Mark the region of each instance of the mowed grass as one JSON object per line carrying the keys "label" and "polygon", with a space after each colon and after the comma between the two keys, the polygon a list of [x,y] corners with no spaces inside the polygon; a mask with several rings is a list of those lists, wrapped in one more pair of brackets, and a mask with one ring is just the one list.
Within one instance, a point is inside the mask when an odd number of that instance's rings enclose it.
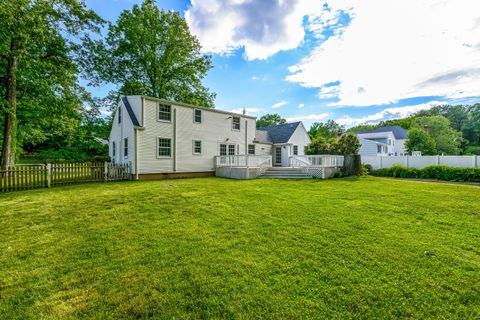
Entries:
{"label": "mowed grass", "polygon": [[474,186],[404,181],[375,178],[288,181],[274,180],[241,181],[207,178],[201,179],[83,185],[13,193],[0,195],[0,319],[126,318],[205,319],[217,318],[238,319],[263,318],[299,319],[312,318],[363,319],[382,318],[479,319],[480,312],[480,188]]}

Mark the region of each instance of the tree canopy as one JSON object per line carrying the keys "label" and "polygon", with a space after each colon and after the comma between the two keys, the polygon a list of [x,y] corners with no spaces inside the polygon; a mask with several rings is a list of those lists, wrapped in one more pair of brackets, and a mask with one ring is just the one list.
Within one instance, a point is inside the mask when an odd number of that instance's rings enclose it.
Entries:
{"label": "tree canopy", "polygon": [[211,92],[202,84],[202,80],[212,67],[211,57],[201,53],[201,47],[199,41],[190,33],[189,28],[185,20],[178,12],[164,11],[158,8],[154,0],[146,0],[140,5],[134,5],[131,10],[123,10],[115,24],[109,25],[108,34],[104,40],[94,40],[90,39],[86,47],[84,67],[90,79],[92,84],[111,83],[118,85],[122,94],[147,95],[207,107],[214,107],[215,94]]}
{"label": "tree canopy", "polygon": [[286,119],[282,118],[279,114],[266,114],[258,119],[257,118],[256,126],[257,128],[271,126],[273,126],[286,123]]}
{"label": "tree canopy", "polygon": [[76,63],[77,51],[81,44],[80,39],[88,32],[96,32],[102,20],[92,11],[86,8],[83,0],[59,0],[55,1],[45,0],[4,0],[0,8],[0,114],[3,118],[1,168],[13,165],[17,154],[24,146],[43,143],[55,136],[75,134],[77,125],[81,122],[83,103],[88,95],[78,83],[79,70]]}
{"label": "tree canopy", "polygon": [[322,137],[326,139],[330,139],[334,138],[339,134],[343,134],[341,133],[345,132],[345,127],[337,123],[333,120],[328,120],[326,123],[318,122],[313,123],[310,128],[308,132],[309,135],[311,139],[313,139],[317,137]]}

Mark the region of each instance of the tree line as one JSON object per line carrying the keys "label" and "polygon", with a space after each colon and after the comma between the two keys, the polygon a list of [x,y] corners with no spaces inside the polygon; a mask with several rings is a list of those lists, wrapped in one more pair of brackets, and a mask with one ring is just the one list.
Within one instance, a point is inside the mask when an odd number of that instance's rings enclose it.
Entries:
{"label": "tree line", "polygon": [[[183,17],[177,12],[160,10],[154,0],[145,0],[140,4],[122,12],[115,23],[107,23],[95,12],[87,7],[84,0],[3,0],[0,10],[0,169],[12,166],[21,156],[34,155],[43,160],[90,160],[108,155],[108,147],[101,142],[108,138],[111,119],[102,111],[113,111],[120,94],[146,95],[209,107],[214,107],[215,94],[202,84],[203,79],[212,67],[211,57],[200,52],[201,48],[198,40],[191,34]],[[105,97],[93,97],[79,79],[87,79],[87,85],[98,86],[108,83],[114,83],[117,88]]]}
{"label": "tree line", "polygon": [[[308,132],[312,142],[305,152],[312,154],[352,154],[359,148],[359,144],[352,135],[357,131],[364,130],[372,130],[386,126],[400,126],[408,131],[405,146],[408,152],[421,151],[423,155],[435,155],[439,154],[452,155],[480,155],[480,103],[472,105],[445,105],[435,106],[430,109],[419,111],[405,118],[383,121],[377,124],[363,124],[347,129],[333,120],[325,122],[316,122],[312,124]],[[257,120],[257,127],[271,126],[287,122],[279,114],[267,114]]]}

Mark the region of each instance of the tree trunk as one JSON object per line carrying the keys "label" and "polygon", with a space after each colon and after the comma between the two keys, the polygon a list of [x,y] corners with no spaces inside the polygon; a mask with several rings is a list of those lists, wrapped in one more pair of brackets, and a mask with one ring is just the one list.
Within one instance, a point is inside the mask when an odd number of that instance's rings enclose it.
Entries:
{"label": "tree trunk", "polygon": [[15,152],[16,144],[15,146],[16,130],[16,107],[17,99],[16,94],[17,84],[16,75],[17,61],[15,55],[16,47],[14,41],[12,41],[10,47],[10,55],[8,58],[6,85],[6,98],[8,105],[7,111],[5,111],[3,143],[2,148],[0,168],[2,170],[6,170],[6,168],[14,165],[15,159]]}
{"label": "tree trunk", "polygon": [[360,175],[361,169],[361,159],[360,155],[345,155],[344,158],[344,173],[347,177],[348,176]]}

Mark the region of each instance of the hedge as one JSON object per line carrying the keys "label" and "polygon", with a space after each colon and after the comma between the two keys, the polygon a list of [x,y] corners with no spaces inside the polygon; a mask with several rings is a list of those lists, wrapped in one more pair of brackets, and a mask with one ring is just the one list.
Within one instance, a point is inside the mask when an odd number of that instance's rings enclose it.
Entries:
{"label": "hedge", "polygon": [[409,168],[399,165],[394,165],[393,167],[376,170],[370,173],[375,176],[407,178],[428,179],[432,179],[448,181],[465,182],[480,182],[480,168],[472,168],[452,167],[444,165],[431,165],[422,169],[414,168]]}

